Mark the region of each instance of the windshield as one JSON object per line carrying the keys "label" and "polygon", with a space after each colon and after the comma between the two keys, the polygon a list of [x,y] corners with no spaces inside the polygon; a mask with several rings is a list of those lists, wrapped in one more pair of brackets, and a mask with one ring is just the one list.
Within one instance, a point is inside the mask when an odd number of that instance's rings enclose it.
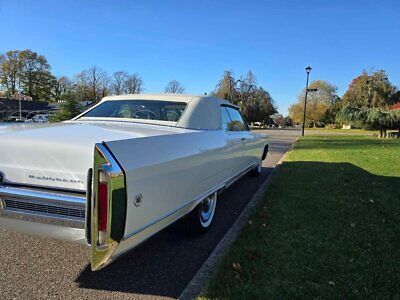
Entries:
{"label": "windshield", "polygon": [[178,122],[187,104],[182,102],[151,100],[113,100],[111,101],[107,101],[94,108],[82,116],[84,118],[88,117],[103,118],[101,117],[118,118],[138,119],[145,120],[154,120],[163,121]]}

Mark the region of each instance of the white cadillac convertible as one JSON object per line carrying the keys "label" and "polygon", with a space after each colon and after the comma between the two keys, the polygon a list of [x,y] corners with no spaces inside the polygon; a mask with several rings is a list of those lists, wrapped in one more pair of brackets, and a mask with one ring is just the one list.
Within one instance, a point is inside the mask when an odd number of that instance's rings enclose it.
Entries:
{"label": "white cadillac convertible", "polygon": [[201,232],[209,229],[214,216],[218,194],[243,175],[250,172],[256,175],[260,173],[262,161],[267,156],[268,148],[265,136],[251,132],[237,107],[224,100],[206,96],[165,95],[129,95],[106,97],[101,102],[70,121],[54,124],[11,126],[0,129],[0,227],[11,230],[86,243],[91,247],[91,270],[98,270],[181,217],[188,228],[195,232]]}

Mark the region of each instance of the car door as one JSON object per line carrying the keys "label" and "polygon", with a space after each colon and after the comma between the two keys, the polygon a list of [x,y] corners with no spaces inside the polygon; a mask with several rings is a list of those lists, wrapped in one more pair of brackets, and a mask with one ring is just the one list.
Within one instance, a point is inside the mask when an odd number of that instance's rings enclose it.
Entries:
{"label": "car door", "polygon": [[244,169],[255,163],[256,159],[252,151],[254,144],[257,140],[251,132],[245,120],[240,112],[237,108],[233,107],[227,106],[227,110],[232,121],[231,129],[234,133],[240,140],[242,148],[241,159],[240,165],[242,169]]}
{"label": "car door", "polygon": [[244,153],[245,141],[248,137],[248,134],[246,130],[248,126],[244,122],[240,114],[236,108],[229,106],[222,106],[221,109],[225,109],[227,116],[226,128],[225,128],[229,142],[234,145],[235,157],[235,166],[234,170],[235,174],[236,174],[246,168],[246,163],[244,159]]}

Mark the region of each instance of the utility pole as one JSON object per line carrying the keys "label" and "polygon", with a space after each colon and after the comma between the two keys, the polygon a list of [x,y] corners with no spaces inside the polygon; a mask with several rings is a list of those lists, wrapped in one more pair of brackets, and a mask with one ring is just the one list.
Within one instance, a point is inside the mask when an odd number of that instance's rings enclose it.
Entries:
{"label": "utility pole", "polygon": [[22,116],[21,105],[21,99],[19,96],[19,119],[22,120]]}
{"label": "utility pole", "polygon": [[312,68],[309,66],[308,65],[305,69],[307,74],[306,85],[305,97],[304,104],[303,118],[302,131],[302,136],[304,136],[305,125],[306,113],[307,99],[308,91],[309,75]]}

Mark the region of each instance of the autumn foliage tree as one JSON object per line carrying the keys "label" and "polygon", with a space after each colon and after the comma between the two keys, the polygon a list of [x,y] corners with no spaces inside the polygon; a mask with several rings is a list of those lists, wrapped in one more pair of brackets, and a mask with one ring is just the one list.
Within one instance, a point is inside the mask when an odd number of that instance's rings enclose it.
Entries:
{"label": "autumn foliage tree", "polygon": [[[336,105],[340,105],[339,102],[339,98],[337,95],[337,88],[330,83],[322,80],[318,80],[313,82],[309,85],[309,89],[316,89],[316,91],[310,92],[308,93],[307,102],[306,119],[306,123],[310,125],[315,125],[320,122],[329,122],[332,117],[336,112],[335,110],[329,110]],[[298,97],[298,101],[294,104],[289,107],[289,115],[295,123],[301,123],[303,119],[304,108],[305,92],[305,88]]]}
{"label": "autumn foliage tree", "polygon": [[32,97],[33,100],[50,100],[52,96],[52,91],[53,85],[56,80],[54,75],[52,75],[50,66],[45,57],[33,51],[27,49],[22,51],[16,50],[8,51],[0,56],[0,84],[5,88],[7,97],[12,97],[17,93],[22,93],[25,95]]}
{"label": "autumn foliage tree", "polygon": [[18,50],[12,50],[0,55],[0,86],[1,94],[7,97],[12,98],[19,94],[32,97],[33,100],[40,101],[65,101],[64,97],[70,97],[72,94],[77,101],[98,101],[105,96],[113,94],[140,93],[143,91],[143,79],[136,73],[130,74],[123,71],[117,71],[111,76],[106,72],[97,66],[93,66],[78,73],[72,78],[64,76],[57,78],[52,74],[50,65],[45,57],[31,50],[27,49],[22,51]]}
{"label": "autumn foliage tree", "polygon": [[343,104],[358,107],[381,108],[385,108],[389,105],[393,104],[397,101],[400,101],[400,97],[396,87],[390,82],[386,73],[383,69],[375,72],[370,73],[363,71],[361,75],[353,79],[348,89],[343,96]]}

